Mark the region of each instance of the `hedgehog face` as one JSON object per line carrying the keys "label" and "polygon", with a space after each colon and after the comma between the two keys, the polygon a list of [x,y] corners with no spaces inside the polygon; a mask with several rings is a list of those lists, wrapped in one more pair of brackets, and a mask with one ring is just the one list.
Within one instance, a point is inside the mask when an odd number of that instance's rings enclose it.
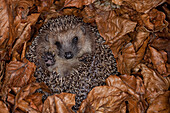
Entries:
{"label": "hedgehog face", "polygon": [[52,46],[53,44],[53,48],[56,52],[59,57],[64,59],[67,60],[76,58],[80,57],[85,54],[93,52],[92,51],[92,37],[89,36],[91,35],[86,33],[86,29],[83,26],[79,25],[75,27],[75,28],[67,30],[59,31],[61,32],[51,34],[49,41]]}

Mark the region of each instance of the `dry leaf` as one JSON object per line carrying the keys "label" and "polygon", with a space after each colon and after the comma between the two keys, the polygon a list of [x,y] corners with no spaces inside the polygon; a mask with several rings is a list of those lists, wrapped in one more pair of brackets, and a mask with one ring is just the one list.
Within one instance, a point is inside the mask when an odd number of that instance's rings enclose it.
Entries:
{"label": "dry leaf", "polygon": [[23,45],[24,43],[28,41],[31,37],[31,26],[35,24],[40,14],[36,13],[38,14],[33,14],[27,17],[27,22],[25,23],[20,23],[17,25],[18,27],[16,31],[17,32],[18,32],[17,36],[19,37],[16,41],[16,42],[13,47],[12,51],[20,50],[20,49]]}
{"label": "dry leaf", "polygon": [[160,94],[157,98],[153,100],[152,104],[150,104],[149,109],[148,107],[147,113],[151,113],[155,112],[160,113],[169,113],[170,111],[170,100],[169,102],[170,96],[170,91],[165,92],[164,94]]}
{"label": "dry leaf", "polygon": [[45,100],[43,108],[43,113],[74,113],[72,109],[71,110],[72,106],[76,105],[75,104],[75,94],[65,93],[60,93],[62,94],[57,94],[50,96]]}
{"label": "dry leaf", "polygon": [[6,1],[2,0],[0,2],[0,30],[1,28],[0,33],[0,45],[1,47],[5,40],[7,40],[9,37],[9,33],[8,35],[9,29],[9,20],[10,16],[9,18],[10,15],[8,13],[8,6]]}
{"label": "dry leaf", "polygon": [[[37,93],[34,92],[38,89],[41,89],[46,92],[49,93],[51,93],[47,86],[43,83],[30,83],[29,85],[25,86],[18,91],[20,92],[17,92],[15,99],[14,107],[14,111],[17,107],[21,107],[22,109],[21,110],[23,111],[27,111],[27,106],[26,109],[22,108],[22,106],[20,103],[25,101],[29,102],[29,106],[34,109],[38,111],[41,111],[42,109],[42,96],[44,95]],[[38,98],[35,97],[37,96]]]}
{"label": "dry leaf", "polygon": [[[126,75],[122,75],[122,79],[123,77],[124,79],[123,81],[120,77],[119,77],[115,75],[113,76],[111,76],[106,79],[106,83],[109,87],[110,86],[120,89],[122,91],[132,95],[138,100],[139,99],[139,95],[134,91],[137,90],[133,88],[136,88],[136,83],[132,84],[132,85],[127,82],[130,82],[126,80],[127,81],[124,81],[126,77],[126,79],[129,78],[134,78],[130,76],[130,77]],[[136,80],[132,80],[135,82],[136,82]]]}
{"label": "dry leaf", "polygon": [[164,13],[159,11],[155,9],[152,10],[148,13],[141,16],[141,18],[143,22],[144,26],[147,30],[148,31],[152,32],[156,32],[161,31],[168,26],[168,23],[165,19],[165,14]]}
{"label": "dry leaf", "polygon": [[84,5],[88,5],[94,2],[96,0],[66,0],[65,3],[64,7],[75,7],[80,8]]}
{"label": "dry leaf", "polygon": [[155,49],[153,47],[149,46],[150,51],[151,55],[151,59],[154,67],[157,69],[160,74],[165,74],[163,75],[167,74],[167,72],[164,59],[161,53],[160,53]]}
{"label": "dry leaf", "polygon": [[147,108],[147,104],[142,95],[145,94],[145,89],[141,79],[139,77],[135,78],[134,76],[126,75],[120,75],[120,77],[113,75],[115,76],[111,76],[106,79],[106,84],[113,87],[117,88],[126,93],[129,94],[129,95],[126,100],[126,104],[127,108],[130,113],[132,112],[133,113],[139,113],[144,112]]}
{"label": "dry leaf", "polygon": [[119,88],[108,86],[100,86],[93,88],[89,93],[87,97],[82,103],[79,110],[78,109],[78,113],[93,113],[97,112],[104,113],[115,113],[117,112],[126,113],[126,108],[125,101],[128,96],[129,95],[124,92],[122,92]]}
{"label": "dry leaf", "polygon": [[137,35],[134,40],[134,46],[136,51],[141,47],[146,39],[149,35],[149,33],[148,32],[144,32],[140,31],[142,32],[138,32]]}
{"label": "dry leaf", "polygon": [[10,113],[8,108],[7,107],[4,102],[0,101],[0,113]]}
{"label": "dry leaf", "polygon": [[[21,100],[18,104],[17,106],[20,110],[20,112],[18,110],[14,110],[15,113],[19,112],[20,113],[27,112],[34,113],[41,113],[37,111],[31,107],[29,103],[23,100]],[[8,98],[7,101],[12,104],[14,105],[15,101],[15,96],[11,94],[8,94]],[[12,109],[11,108],[11,110],[12,110]]]}
{"label": "dry leaf", "polygon": [[112,2],[118,5],[122,5],[123,0],[112,0]]}
{"label": "dry leaf", "polygon": [[38,12],[48,11],[53,3],[55,1],[53,0],[38,0],[40,1],[36,1],[36,4],[38,8]]}
{"label": "dry leaf", "polygon": [[128,43],[121,51],[122,52],[119,52],[118,56],[117,65],[118,71],[122,74],[130,74],[132,69],[136,66],[136,53],[134,47],[132,43]]}
{"label": "dry leaf", "polygon": [[152,103],[152,100],[153,102],[155,98],[161,94],[162,94],[166,91],[167,91],[170,85],[170,81],[169,83],[168,78],[164,77],[163,77],[159,74],[158,74],[154,71],[146,66],[147,65],[141,64],[139,64],[136,69],[136,70],[140,70],[141,71],[141,75],[143,76],[144,85],[146,89],[145,97],[146,97],[148,102],[151,103]]}
{"label": "dry leaf", "polygon": [[126,19],[119,17],[115,17],[115,14],[113,13],[109,13],[113,15],[109,15],[109,17],[105,19],[98,16],[97,18],[96,16],[96,21],[100,35],[106,40],[106,43],[112,44],[117,42],[121,37],[130,32],[134,31],[134,29],[136,26],[136,22],[133,22],[127,19]]}
{"label": "dry leaf", "polygon": [[122,0],[124,1],[128,2],[126,3],[133,7],[133,9],[134,9],[139,12],[147,13],[148,12],[153,8],[158,6],[159,5],[160,5],[166,1],[167,0]]}

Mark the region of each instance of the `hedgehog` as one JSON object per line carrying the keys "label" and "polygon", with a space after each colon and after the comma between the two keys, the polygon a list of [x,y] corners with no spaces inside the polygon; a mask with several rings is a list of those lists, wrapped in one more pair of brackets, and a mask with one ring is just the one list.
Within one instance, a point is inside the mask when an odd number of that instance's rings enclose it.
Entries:
{"label": "hedgehog", "polygon": [[70,16],[66,15],[67,16],[62,16],[57,18],[51,19],[45,24],[40,28],[39,33],[32,42],[32,43],[29,47],[29,49],[26,54],[26,58],[30,61],[35,63],[36,67],[35,76],[37,82],[44,82],[52,91],[52,93],[57,93],[66,92],[76,94],[76,105],[71,109],[78,110],[81,103],[87,96],[91,89],[97,86],[105,85],[105,79],[111,75],[118,74],[116,66],[116,62],[111,50],[108,46],[104,44],[105,42],[103,38],[100,35],[96,27],[94,27],[89,24],[83,22],[82,18],[74,16]]}

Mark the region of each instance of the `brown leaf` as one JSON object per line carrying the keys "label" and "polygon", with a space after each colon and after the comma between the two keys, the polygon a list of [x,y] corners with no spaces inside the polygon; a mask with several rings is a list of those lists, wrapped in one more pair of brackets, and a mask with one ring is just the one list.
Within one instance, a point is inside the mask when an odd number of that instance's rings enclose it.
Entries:
{"label": "brown leaf", "polygon": [[[119,76],[120,78],[124,83],[124,84],[128,84],[126,85],[130,87],[134,90],[136,89],[136,78],[134,76],[130,76],[125,74],[126,75],[121,75]],[[115,77],[116,79],[116,76]],[[113,77],[113,79],[114,79],[114,78]],[[106,81],[107,83],[107,80]]]}
{"label": "brown leaf", "polygon": [[0,30],[1,28],[0,33],[0,47],[4,42],[4,41],[8,39],[9,37],[9,33],[8,35],[9,31],[9,17],[10,15],[8,13],[8,6],[6,1],[5,0],[1,0],[0,3]]}
{"label": "brown leaf", "polygon": [[147,111],[147,113],[151,113],[155,112],[160,113],[169,113],[170,111],[170,105],[169,107],[170,103],[170,100],[169,102],[170,96],[170,91],[165,92],[164,94],[160,94],[157,98],[156,97],[150,105]]}
{"label": "brown leaf", "polygon": [[12,22],[13,20],[11,10],[9,8],[9,1],[1,0],[0,3],[0,60],[9,60],[11,52],[10,49],[11,51],[11,46],[12,36],[14,33],[11,26],[12,26]]}
{"label": "brown leaf", "polygon": [[142,44],[141,46],[137,52],[136,53],[136,61],[134,65],[136,66],[136,65],[140,63],[142,59],[143,59],[147,49],[148,43],[150,41],[150,37],[149,37],[143,42],[143,46]]}
{"label": "brown leaf", "polygon": [[126,100],[127,104],[127,108],[130,113],[132,112],[133,113],[139,113],[144,112],[147,108],[147,104],[143,98],[145,98],[141,95],[145,94],[145,90],[144,86],[142,82],[142,79],[138,77],[136,79],[134,76],[126,75],[120,75],[120,77],[113,75],[115,76],[111,76],[106,79],[106,84],[113,87],[117,88],[126,93],[129,94],[129,95]]}
{"label": "brown leaf", "polygon": [[112,0],[112,2],[118,5],[122,5],[123,0]]}
{"label": "brown leaf", "polygon": [[8,108],[7,107],[4,102],[0,101],[0,113],[10,113]]}
{"label": "brown leaf", "polygon": [[156,68],[160,74],[166,74],[167,72],[164,59],[161,53],[160,53],[155,49],[153,47],[149,46],[150,51],[151,55],[151,59],[154,66]]}
{"label": "brown leaf", "polygon": [[96,18],[96,21],[98,29],[100,34],[106,41],[106,43],[111,43],[111,44],[115,43],[123,36],[128,33],[135,30],[133,29],[135,28],[137,23],[135,22],[130,21],[130,20],[119,17],[117,17],[116,18],[115,13],[110,13],[109,17],[104,15],[103,17],[105,16],[105,18],[102,18],[98,15]]}
{"label": "brown leaf", "polygon": [[64,6],[65,7],[75,7],[80,8],[84,5],[88,5],[94,2],[96,0],[66,0]]}
{"label": "brown leaf", "polygon": [[[99,1],[95,1],[92,5],[96,8],[94,9],[98,9],[106,12],[107,11],[112,11],[117,8],[120,8],[120,6],[115,4],[112,2],[110,1],[112,0],[106,0],[102,1],[98,0]],[[119,1],[116,2],[119,3]]]}
{"label": "brown leaf", "polygon": [[[170,47],[170,41],[168,39],[162,38],[157,38],[159,37],[156,38],[152,41],[151,46],[157,49],[157,50],[168,50]],[[167,48],[168,49],[166,49],[166,48]]]}
{"label": "brown leaf", "polygon": [[35,68],[35,64],[30,62],[26,59],[25,58],[23,62],[17,61],[12,61],[7,65],[6,69],[5,84],[9,86],[10,87],[21,87],[35,80],[32,79],[32,77],[36,67]]}
{"label": "brown leaf", "polygon": [[146,39],[149,35],[149,33],[148,32],[144,32],[140,31],[142,32],[138,32],[137,35],[134,40],[134,46],[136,51],[141,47]]}
{"label": "brown leaf", "polygon": [[136,53],[133,45],[131,42],[127,44],[121,51],[120,53],[119,51],[117,65],[118,71],[122,74],[130,74],[132,69],[137,65],[135,65],[136,59]]}
{"label": "brown leaf", "polygon": [[20,49],[23,45],[24,43],[28,41],[31,37],[31,26],[35,24],[36,23],[38,18],[40,14],[31,14],[31,15],[27,17],[27,22],[25,23],[18,23],[16,32],[17,32],[19,33],[15,36],[19,37],[16,41],[13,47],[12,51],[20,50]]}
{"label": "brown leaf", "polygon": [[[168,63],[170,63],[170,40],[169,39],[161,38],[156,38],[152,41],[151,46],[160,51],[161,50],[163,50],[167,52],[168,57],[167,61],[168,59]],[[167,33],[162,33],[165,34]],[[165,61],[166,61],[166,60],[165,59]]]}
{"label": "brown leaf", "polygon": [[125,99],[127,98],[128,94],[125,93],[120,90],[119,88],[107,86],[99,86],[94,88],[89,92],[89,93],[87,97],[82,103],[79,110],[78,109],[78,113],[93,113],[97,112],[106,113],[115,113],[117,112],[126,113]]}
{"label": "brown leaf", "polygon": [[84,10],[80,13],[83,15],[83,21],[87,23],[93,23],[95,20],[95,16],[96,16],[95,12],[96,14],[95,9],[93,6],[89,5],[90,6],[85,6]]}
{"label": "brown leaf", "polygon": [[[31,113],[41,113],[32,108],[28,102],[23,100],[21,100],[18,104],[17,106],[20,111],[19,113],[28,112],[29,111]],[[9,93],[8,96],[7,101],[12,104],[14,105],[15,101],[15,96]],[[17,110],[15,110],[15,113],[17,113]]]}
{"label": "brown leaf", "polygon": [[0,90],[2,86],[2,83],[1,82],[4,77],[5,73],[5,63],[6,65],[5,61],[0,61]]}
{"label": "brown leaf", "polygon": [[156,32],[161,31],[168,26],[168,23],[165,19],[165,14],[164,13],[159,11],[155,9],[152,10],[148,13],[141,16],[141,18],[143,22],[144,26],[147,30],[148,31],[152,32]]}
{"label": "brown leaf", "polygon": [[[134,91],[137,90],[133,88],[136,88],[136,81],[132,76],[126,75],[122,75],[120,76],[124,79],[123,80],[119,77],[115,75],[113,76],[111,76],[106,79],[106,84],[109,86],[115,87],[121,90],[122,91],[132,95],[137,99],[139,99],[139,95]],[[129,78],[133,79],[133,84],[129,84],[129,83],[131,80],[128,81],[127,79]]]}
{"label": "brown leaf", "polygon": [[123,37],[119,38],[120,39],[116,41],[118,42],[112,44],[110,48],[112,50],[112,54],[113,53],[115,58],[118,58],[118,54],[120,53],[122,48],[123,48],[123,46],[129,43],[130,43],[131,38],[129,36],[125,35],[126,36],[121,36]]}
{"label": "brown leaf", "polygon": [[[29,106],[35,109],[35,107],[37,111],[41,110],[42,108],[42,96],[44,95],[37,93],[34,92],[38,89],[41,89],[46,92],[48,93],[52,93],[51,92],[48,88],[44,83],[31,83],[25,86],[20,90],[19,89],[19,93],[18,91],[15,98],[15,101],[14,106],[15,104],[14,110],[19,106],[20,102],[24,101],[22,100],[29,102]],[[27,109],[22,109],[23,111],[27,111]],[[34,98],[37,96],[38,96],[38,98]],[[20,108],[22,106],[21,104]]]}
{"label": "brown leaf", "polygon": [[148,12],[153,8],[158,6],[159,5],[160,5],[166,1],[167,0],[154,0],[156,1],[150,0],[122,0],[124,1],[128,2],[126,3],[133,7],[133,9],[134,9],[139,12],[147,13]]}
{"label": "brown leaf", "polygon": [[38,12],[47,11],[49,10],[54,1],[55,0],[38,0],[40,1],[36,1],[36,5],[38,8]]}
{"label": "brown leaf", "polygon": [[57,94],[50,96],[45,100],[43,108],[43,113],[74,113],[71,108],[72,108],[73,105],[75,105],[75,94],[65,93],[60,93],[62,94]]}
{"label": "brown leaf", "polygon": [[137,94],[145,94],[145,87],[143,83],[143,81],[138,75],[136,78],[136,90]]}
{"label": "brown leaf", "polygon": [[170,85],[170,81],[169,83],[168,78],[164,77],[163,77],[159,74],[155,73],[155,71],[154,71],[146,66],[147,65],[141,64],[140,64],[135,68],[139,68],[136,70],[140,70],[143,77],[144,85],[146,89],[145,97],[146,97],[149,103],[153,103],[151,102],[159,95],[164,93],[164,91],[167,91]]}
{"label": "brown leaf", "polygon": [[29,105],[32,109],[33,108],[38,111],[42,111],[43,101],[42,103],[42,98],[43,94],[41,93],[35,93],[33,94],[28,96],[23,100],[25,100],[31,104]]}
{"label": "brown leaf", "polygon": [[126,100],[127,104],[127,108],[129,113],[141,113],[146,111],[147,107],[147,103],[143,100],[138,101],[133,98],[134,97],[130,97]]}

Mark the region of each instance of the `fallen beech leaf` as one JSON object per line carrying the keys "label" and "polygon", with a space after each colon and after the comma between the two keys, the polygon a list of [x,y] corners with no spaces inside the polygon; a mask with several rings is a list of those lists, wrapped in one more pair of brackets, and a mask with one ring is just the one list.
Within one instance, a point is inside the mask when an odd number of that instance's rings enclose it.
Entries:
{"label": "fallen beech leaf", "polygon": [[27,17],[27,23],[19,23],[17,26],[17,30],[16,31],[18,32],[17,36],[19,37],[16,41],[13,47],[12,51],[15,51],[21,48],[21,45],[22,47],[24,43],[28,41],[31,37],[31,26],[35,24],[40,14],[36,13],[38,14],[31,14],[31,15]]}
{"label": "fallen beech leaf", "polygon": [[170,11],[168,7],[169,2],[168,4],[164,4],[162,7],[165,13],[168,20],[170,20],[170,14],[169,16]]}
{"label": "fallen beech leaf", "polygon": [[147,13],[148,12],[153,8],[158,6],[159,5],[160,5],[166,1],[167,0],[154,0],[156,1],[152,0],[122,0],[124,1],[128,2],[126,3],[133,7],[133,9],[134,9],[139,12]]}
{"label": "fallen beech leaf", "polygon": [[112,0],[112,2],[118,5],[122,5],[123,0]]}
{"label": "fallen beech leaf", "polygon": [[115,43],[123,36],[128,33],[135,30],[133,29],[135,28],[137,23],[135,22],[130,21],[130,20],[119,17],[117,17],[116,18],[115,13],[110,13],[109,17],[104,19],[105,18],[102,18],[98,16],[96,17],[96,21],[98,29],[100,34],[106,41],[106,43],[111,43],[111,44]]}
{"label": "fallen beech leaf", "polygon": [[[25,112],[36,113],[41,113],[37,111],[31,107],[29,103],[23,100],[21,100],[20,103],[19,102],[17,107],[21,110],[21,113]],[[8,96],[7,101],[12,104],[14,105],[15,101],[15,96],[9,93]],[[15,113],[17,113],[17,110],[15,110]],[[19,111],[19,113],[20,113],[20,112]]]}
{"label": "fallen beech leaf", "polygon": [[95,9],[94,7],[90,5],[91,6],[87,5],[89,6],[85,6],[84,10],[80,13],[83,15],[83,21],[87,23],[93,23],[95,20],[95,16],[96,16],[95,12],[96,14]]}
{"label": "fallen beech leaf", "polygon": [[107,86],[99,86],[94,88],[89,92],[89,93],[87,97],[82,103],[79,110],[78,109],[78,113],[93,113],[97,112],[106,113],[115,113],[117,112],[126,113],[126,108],[125,101],[128,95],[124,92],[122,92],[119,88]]}
{"label": "fallen beech leaf", "polygon": [[147,108],[147,104],[142,95],[145,94],[145,89],[141,79],[139,77],[135,78],[134,76],[126,75],[120,75],[120,77],[119,77],[115,75],[113,76],[111,76],[106,79],[106,84],[113,87],[117,88],[124,92],[128,94],[131,94],[127,97],[126,101],[128,105],[127,106],[128,111],[131,113],[139,113],[144,112]]}
{"label": "fallen beech leaf", "polygon": [[25,28],[23,32],[19,38],[19,40],[18,38],[14,46],[13,47],[12,51],[14,51],[21,48],[21,47],[24,43],[30,39],[31,28],[31,24],[28,24]]}
{"label": "fallen beech leaf", "polygon": [[47,11],[49,10],[54,1],[55,0],[38,0],[40,1],[36,1],[36,4],[38,8],[38,12]]}
{"label": "fallen beech leaf", "polygon": [[12,44],[11,44],[13,40],[14,31],[12,25],[13,20],[12,15],[11,9],[9,7],[9,1],[1,0],[0,3],[0,60],[8,60],[10,59]]}
{"label": "fallen beech leaf", "polygon": [[137,94],[143,94],[141,95],[145,94],[145,87],[143,83],[143,81],[138,75],[136,78],[136,90]]}
{"label": "fallen beech leaf", "polygon": [[130,97],[126,99],[127,107],[129,113],[141,113],[146,111],[147,107],[146,105],[148,104],[144,101],[146,100],[142,100],[138,101],[129,96]]}
{"label": "fallen beech leaf", "polygon": [[158,50],[164,50],[168,47],[170,47],[169,44],[170,46],[170,41],[168,39],[160,38],[156,38],[152,41],[151,46],[157,49]]}
{"label": "fallen beech leaf", "polygon": [[156,68],[160,74],[166,74],[167,72],[165,64],[165,62],[161,53],[160,53],[155,49],[153,47],[149,46],[150,51],[151,55],[151,59],[154,66],[155,68],[156,66]]}
{"label": "fallen beech leaf", "polygon": [[118,41],[117,39],[117,42],[111,45],[110,49],[111,49],[113,54],[115,58],[118,58],[118,54],[120,53],[122,48],[123,48],[123,46],[129,43],[130,43],[131,38],[129,36],[125,35],[126,36],[122,36]]}
{"label": "fallen beech leaf", "polygon": [[0,61],[0,90],[2,86],[1,83],[1,82],[5,74],[4,75],[5,71],[5,61]]}
{"label": "fallen beech leaf", "polygon": [[1,100],[0,103],[0,112],[3,113],[10,113],[9,110],[5,104],[5,102],[4,104]]}
{"label": "fallen beech leaf", "polygon": [[168,26],[168,23],[165,19],[165,14],[164,13],[159,11],[155,9],[152,10],[148,13],[141,16],[141,18],[143,22],[144,26],[148,31],[152,32],[156,32],[161,31]]}
{"label": "fallen beech leaf", "polygon": [[71,110],[72,106],[76,105],[75,104],[75,94],[65,93],[60,93],[62,94],[57,94],[50,96],[45,100],[43,108],[43,113],[74,113],[72,109]]}
{"label": "fallen beech leaf", "polygon": [[162,50],[158,52],[162,55],[162,57],[165,63],[168,61],[167,54],[168,53]]}
{"label": "fallen beech leaf", "polygon": [[[94,9],[99,9],[103,11],[111,11],[117,8],[119,8],[121,7],[117,5],[112,2],[110,1],[112,0],[106,0],[102,1],[98,0],[99,1],[95,1],[92,5],[96,8]],[[118,0],[117,3],[119,3]]]}
{"label": "fallen beech leaf", "polygon": [[[139,95],[134,91],[137,90],[132,88],[136,88],[136,87],[136,83],[134,84],[131,86],[131,84],[127,83],[130,81],[124,81],[122,80],[121,79],[121,78],[115,75],[113,76],[111,76],[106,79],[106,83],[109,87],[110,86],[120,89],[122,91],[132,95],[138,100],[139,99]],[[123,77],[124,79],[125,80],[125,78],[129,77],[130,78],[134,78],[132,77],[126,76],[128,75],[126,75],[122,75],[122,79]],[[137,81],[132,80],[135,82]],[[134,85],[135,85],[134,87],[133,85]]]}
{"label": "fallen beech leaf", "polygon": [[6,1],[5,0],[1,0],[0,3],[0,30],[1,28],[0,33],[0,47],[4,42],[4,41],[8,39],[9,37],[9,33],[8,35],[9,31],[9,20],[10,16],[9,18],[10,15],[8,13],[8,5]]}
{"label": "fallen beech leaf", "polygon": [[169,113],[170,111],[170,106],[169,108],[170,103],[169,98],[170,100],[170,91],[165,92],[164,94],[160,94],[157,98],[156,97],[150,105],[147,111],[147,113],[151,113],[155,112],[160,113]]}
{"label": "fallen beech leaf", "polygon": [[137,35],[134,40],[134,46],[136,51],[141,47],[146,39],[149,35],[149,33],[148,32],[144,32],[140,31],[142,32],[138,32]]}
{"label": "fallen beech leaf", "polygon": [[136,53],[133,45],[131,42],[127,44],[121,51],[120,53],[119,51],[117,65],[118,71],[122,74],[130,74],[132,69],[136,66],[135,61],[136,63]]}
{"label": "fallen beech leaf", "polygon": [[65,7],[71,7],[69,6],[74,7],[80,8],[84,5],[88,5],[94,2],[96,0],[66,0],[64,6]]}
{"label": "fallen beech leaf", "polygon": [[10,87],[21,87],[35,80],[32,77],[36,67],[35,68],[35,64],[30,62],[26,59],[24,59],[23,62],[17,61],[12,61],[7,65],[6,70],[5,80],[5,84]]}
{"label": "fallen beech leaf", "polygon": [[146,97],[148,102],[151,103],[152,103],[152,102],[158,95],[163,94],[166,90],[167,92],[170,85],[170,83],[168,79],[169,78],[163,77],[159,74],[155,73],[155,71],[154,71],[146,66],[147,65],[141,64],[140,64],[136,67],[138,71],[139,70],[140,70],[143,77],[144,85],[146,89],[145,97]]}
{"label": "fallen beech leaf", "polygon": [[150,41],[150,37],[148,37],[143,43],[143,44],[136,53],[136,59],[135,66],[141,62],[141,61],[144,57],[145,53],[147,49],[148,43]]}
{"label": "fallen beech leaf", "polygon": [[[161,50],[163,50],[167,52],[168,57],[167,61],[168,59],[168,63],[170,63],[170,48],[169,50],[170,46],[170,42],[169,39],[161,38],[156,38],[152,41],[151,46],[160,51]],[[164,33],[163,32],[163,34],[164,34]]]}
{"label": "fallen beech leaf", "polygon": [[[36,110],[41,110],[42,108],[42,104],[41,106],[42,102],[42,96],[44,95],[37,93],[34,92],[38,89],[41,89],[46,92],[48,93],[52,93],[51,92],[47,86],[43,83],[31,83],[27,85],[22,88],[21,89],[16,95],[15,100],[14,106],[15,104],[14,110],[16,109],[21,101],[24,100],[28,102],[31,102],[29,103],[30,107],[36,108]],[[40,96],[39,97],[35,99],[36,96]]]}
{"label": "fallen beech leaf", "polygon": [[38,111],[42,111],[43,101],[42,103],[42,98],[43,94],[41,93],[35,93],[33,94],[28,96],[23,100],[25,100],[31,104],[28,105],[32,108],[33,108]]}

